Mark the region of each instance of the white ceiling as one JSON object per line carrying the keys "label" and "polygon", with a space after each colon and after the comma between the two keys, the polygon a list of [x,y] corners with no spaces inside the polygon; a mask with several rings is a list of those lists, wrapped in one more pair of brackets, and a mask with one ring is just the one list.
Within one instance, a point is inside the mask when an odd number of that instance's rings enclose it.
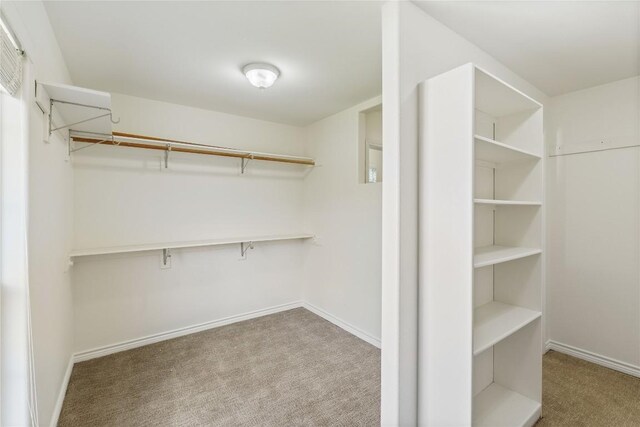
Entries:
{"label": "white ceiling", "polygon": [[490,54],[548,95],[553,96],[618,80],[640,74],[640,1],[527,1],[521,2],[479,1],[416,1],[419,7]]}
{"label": "white ceiling", "polygon": [[[255,1],[166,2],[162,1],[123,2],[100,1],[94,2],[46,1],[45,5],[75,84],[96,89],[122,93],[290,124],[305,125],[381,93],[381,44],[380,1],[301,1],[297,2]],[[490,54],[550,96],[586,88],[640,74],[640,1],[534,1],[516,2],[488,1],[417,1],[418,6]],[[272,88],[262,91],[252,87],[241,73],[242,65],[257,61],[269,62],[280,68],[282,75]]]}
{"label": "white ceiling", "polygon": [[[243,2],[166,2],[162,1],[132,2],[93,2],[49,1],[45,5],[74,83],[80,86],[165,101],[289,124],[305,125],[342,110],[381,93],[381,23],[379,2],[277,2],[273,1]],[[240,70],[249,62],[269,62],[281,69],[281,78],[269,89],[262,91],[250,85]]]}

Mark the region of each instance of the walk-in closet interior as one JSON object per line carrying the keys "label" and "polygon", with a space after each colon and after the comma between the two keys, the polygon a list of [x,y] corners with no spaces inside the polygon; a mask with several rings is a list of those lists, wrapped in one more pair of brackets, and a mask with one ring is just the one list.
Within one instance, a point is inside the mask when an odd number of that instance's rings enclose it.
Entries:
{"label": "walk-in closet interior", "polygon": [[640,23],[640,2],[348,1],[1,1],[0,12],[0,426],[457,426],[516,427],[640,425]]}

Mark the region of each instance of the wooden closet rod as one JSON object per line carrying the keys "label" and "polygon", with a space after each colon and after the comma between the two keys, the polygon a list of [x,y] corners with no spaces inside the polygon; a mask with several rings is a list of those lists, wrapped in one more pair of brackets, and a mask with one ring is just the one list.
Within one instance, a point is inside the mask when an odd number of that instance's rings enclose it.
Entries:
{"label": "wooden closet rod", "polygon": [[[215,146],[149,136],[118,132],[113,132],[111,139],[106,139],[102,136],[80,136],[76,133],[72,133],[71,137],[74,141],[86,143],[111,145],[125,147],[167,151],[220,156],[246,159],[278,162],[314,166],[316,162],[310,158],[283,155],[267,153],[244,151],[225,147]],[[132,142],[126,140],[136,140],[145,142]],[[152,143],[161,143],[164,145],[157,145]]]}

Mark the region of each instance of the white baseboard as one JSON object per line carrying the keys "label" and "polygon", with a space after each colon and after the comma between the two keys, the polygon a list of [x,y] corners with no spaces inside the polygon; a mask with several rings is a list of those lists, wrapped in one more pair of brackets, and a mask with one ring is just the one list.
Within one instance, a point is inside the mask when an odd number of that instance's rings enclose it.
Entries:
{"label": "white baseboard", "polygon": [[53,411],[51,419],[50,426],[53,427],[57,426],[59,418],[62,408],[67,389],[74,364],[74,359],[72,355],[69,360],[68,365],[61,384],[57,400],[55,405]]}
{"label": "white baseboard", "polygon": [[74,354],[73,361],[80,362],[135,348],[182,336],[183,336],[218,327],[271,314],[304,306],[301,301],[297,301],[290,303],[284,304],[228,317],[212,321],[186,327],[176,329],[144,337],[92,349],[80,352]]}
{"label": "white baseboard", "polygon": [[381,343],[380,339],[373,336],[325,311],[322,309],[307,302],[304,302],[302,306],[317,315],[325,319],[355,336],[378,348],[381,348]]}
{"label": "white baseboard", "polygon": [[546,345],[547,349],[557,351],[578,358],[627,374],[638,377],[640,377],[640,367],[595,353],[551,340],[549,340]]}

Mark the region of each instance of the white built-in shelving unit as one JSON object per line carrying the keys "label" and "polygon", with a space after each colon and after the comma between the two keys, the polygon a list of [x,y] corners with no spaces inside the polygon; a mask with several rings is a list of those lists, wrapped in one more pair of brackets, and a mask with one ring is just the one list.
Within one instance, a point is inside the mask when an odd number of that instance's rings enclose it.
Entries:
{"label": "white built-in shelving unit", "polygon": [[424,81],[420,87],[420,256],[419,421],[420,425],[532,426],[541,415],[542,300],[543,262],[543,105],[471,63]]}

